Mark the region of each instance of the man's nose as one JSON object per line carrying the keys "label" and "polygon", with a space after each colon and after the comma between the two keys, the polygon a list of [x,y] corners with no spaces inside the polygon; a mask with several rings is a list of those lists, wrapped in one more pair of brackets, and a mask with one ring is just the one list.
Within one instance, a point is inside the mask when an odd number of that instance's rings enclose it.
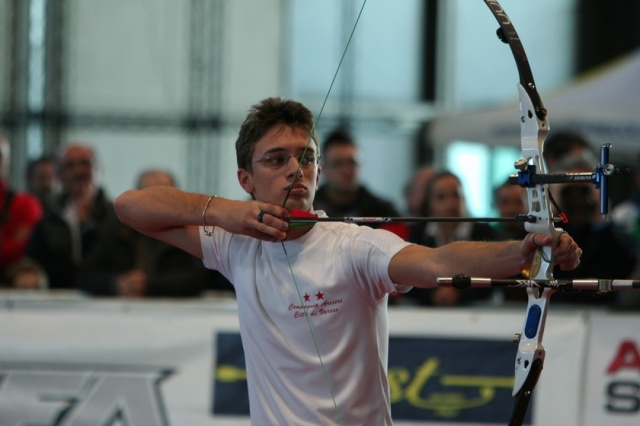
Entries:
{"label": "man's nose", "polygon": [[301,164],[299,158],[295,156],[291,156],[288,161],[287,164],[287,175],[289,176],[293,176],[301,178],[303,175]]}

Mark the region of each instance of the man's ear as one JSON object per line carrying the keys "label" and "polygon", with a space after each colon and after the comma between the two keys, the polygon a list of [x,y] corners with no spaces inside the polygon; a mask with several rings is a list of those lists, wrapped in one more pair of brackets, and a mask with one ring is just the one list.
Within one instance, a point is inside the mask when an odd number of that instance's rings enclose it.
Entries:
{"label": "man's ear", "polygon": [[238,180],[243,190],[249,194],[253,194],[254,191],[253,178],[252,174],[248,171],[244,169],[238,169],[237,174]]}
{"label": "man's ear", "polygon": [[320,178],[322,171],[322,167],[320,166],[318,166],[316,178],[315,187],[316,191],[319,187]]}

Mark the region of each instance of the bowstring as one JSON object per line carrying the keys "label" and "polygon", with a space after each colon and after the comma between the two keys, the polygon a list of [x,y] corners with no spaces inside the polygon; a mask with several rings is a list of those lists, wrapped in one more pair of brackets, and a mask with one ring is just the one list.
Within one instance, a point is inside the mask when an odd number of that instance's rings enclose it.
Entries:
{"label": "bowstring", "polygon": [[[367,1],[368,0],[363,0],[362,4],[342,54],[335,72],[332,79],[328,90],[321,105],[320,110],[313,125],[302,156],[306,155],[307,151],[315,133],[319,120],[323,113],[329,97],[347,53]],[[293,179],[286,194],[282,207],[284,207],[289,197],[296,179]],[[299,163],[294,176],[297,176],[301,169],[302,164]]]}
{"label": "bowstring", "polygon": [[[325,381],[328,387],[329,391],[340,426],[344,424],[341,413],[336,401],[335,394],[331,380],[327,372],[310,318],[294,272],[292,263],[283,240],[281,243],[295,287],[311,336],[321,367]],[[304,150],[300,158],[304,158],[312,141],[319,121],[323,113],[329,97],[335,83],[337,76],[346,56],[347,52],[355,33],[357,27],[366,4],[367,0],[363,1],[348,39],[329,87],[311,130]],[[299,161],[294,177],[287,191],[282,207],[285,207],[297,177],[301,170],[303,161]]]}

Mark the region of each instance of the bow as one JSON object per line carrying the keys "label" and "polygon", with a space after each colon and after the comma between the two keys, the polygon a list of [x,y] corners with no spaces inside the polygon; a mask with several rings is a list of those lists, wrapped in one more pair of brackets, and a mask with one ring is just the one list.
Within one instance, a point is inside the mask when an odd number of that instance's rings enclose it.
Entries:
{"label": "bow", "polygon": [[[500,25],[498,36],[510,46],[519,72],[518,90],[520,103],[521,141],[523,158],[515,164],[519,174],[513,178],[513,182],[525,187],[528,195],[528,214],[515,218],[478,218],[474,221],[498,221],[517,220],[525,222],[525,229],[532,233],[551,236],[553,241],[552,247],[540,247],[535,254],[531,269],[527,273],[529,280],[493,280],[464,277],[438,279],[438,285],[451,285],[457,288],[499,286],[522,286],[527,288],[528,304],[515,363],[515,379],[513,391],[516,400],[510,425],[521,425],[527,410],[531,396],[544,364],[545,350],[542,341],[550,296],[556,291],[563,288],[594,289],[601,291],[609,291],[616,285],[626,288],[640,288],[640,282],[603,280],[569,280],[560,282],[553,279],[553,259],[552,250],[563,231],[554,225],[561,219],[554,217],[551,205],[551,197],[548,187],[548,183],[593,182],[601,191],[601,207],[606,208],[608,176],[617,170],[608,163],[609,145],[603,147],[601,154],[601,164],[594,173],[583,173],[556,175],[547,175],[542,154],[544,141],[549,129],[547,111],[537,90],[527,58],[519,38],[510,20],[497,0],[484,0]],[[352,223],[381,223],[415,221],[470,221],[475,219],[458,218],[454,220],[439,218],[321,218],[298,211],[292,211],[290,219],[291,226],[305,226],[324,221],[344,221]],[[333,398],[332,384],[324,367],[320,349],[316,346],[317,352],[330,393]],[[302,306],[305,306],[291,264],[289,268]],[[342,420],[338,405],[333,397],[335,410],[340,424]],[[305,314],[313,341],[316,341],[309,317]],[[316,126],[329,94],[331,86],[316,120]],[[307,146],[311,143],[312,131]],[[283,242],[283,249],[286,256],[286,248]],[[346,47],[342,59],[346,53]]]}
{"label": "bow", "polygon": [[497,0],[484,0],[499,23],[498,37],[511,48],[519,73],[518,94],[519,92],[522,159],[514,163],[519,175],[510,177],[510,183],[516,183],[526,188],[528,199],[528,216],[536,219],[525,223],[525,228],[528,232],[551,236],[553,241],[551,246],[539,248],[535,254],[530,270],[524,272],[528,280],[495,280],[462,276],[438,279],[438,284],[457,288],[515,286],[526,287],[528,303],[522,330],[518,337],[518,349],[515,361],[515,379],[512,395],[516,398],[509,426],[517,426],[522,424],[534,389],[544,364],[545,350],[542,342],[550,297],[555,291],[566,288],[594,290],[604,292],[619,289],[640,288],[640,281],[622,280],[573,280],[559,281],[553,279],[553,263],[552,250],[563,231],[554,225],[562,219],[553,216],[552,200],[548,187],[548,183],[593,182],[600,191],[600,213],[606,216],[608,199],[608,176],[619,171],[616,167],[608,164],[610,144],[603,145],[601,149],[601,163],[593,173],[583,173],[546,175],[542,153],[544,140],[549,130],[547,111],[537,90],[525,52],[517,33],[505,11]]}
{"label": "bow", "polygon": [[[521,103],[522,144],[524,159],[520,165],[523,173],[535,175],[537,169],[544,173],[545,168],[542,156],[542,144],[548,131],[547,114],[536,88],[526,56],[511,22],[497,1],[485,0],[498,20],[503,40],[510,44],[516,60],[520,76],[519,90]],[[539,288],[529,287],[527,290],[529,297],[528,313],[516,363],[516,383],[513,394],[518,394],[521,401],[517,410],[524,416],[530,395],[541,370],[544,359],[544,349],[541,344],[549,296],[555,291],[553,287]],[[527,187],[530,213],[520,218],[502,218],[508,220],[518,220],[526,222],[525,226],[528,231],[552,236],[555,243],[562,231],[555,228],[546,184]],[[321,218],[298,211],[292,211],[290,220],[291,226],[308,226],[320,221],[344,221],[352,223],[385,223],[397,221],[445,221],[440,218]],[[535,279],[552,279],[553,262],[551,248],[547,247],[536,253],[535,267],[531,272],[531,277]],[[320,349],[316,346],[316,350],[330,394],[334,395],[331,382],[323,363]],[[340,66],[339,64],[316,121],[316,126],[321,115]],[[289,267],[302,307],[304,304],[291,263]],[[309,316],[305,314],[313,342],[316,341]],[[342,423],[340,409],[333,397],[334,406],[339,422]],[[500,221],[492,218],[479,218],[475,221]],[[456,218],[460,221],[469,221],[469,218]],[[306,145],[311,143],[312,133]],[[286,249],[283,242],[283,249],[286,256]],[[346,47],[341,58],[346,54]]]}
{"label": "bow", "polygon": [[[539,171],[544,174],[545,168],[542,154],[544,141],[549,129],[547,118],[547,111],[537,90],[525,52],[517,33],[505,11],[496,0],[484,0],[501,26],[497,31],[498,37],[510,47],[518,69],[519,77],[518,89],[520,105],[520,115],[522,158],[515,164],[523,175],[534,175]],[[513,391],[516,400],[510,425],[520,425],[527,409],[532,392],[536,384],[544,364],[545,350],[542,342],[550,296],[557,290],[552,287],[537,287],[529,286],[527,290],[528,304],[515,362],[515,379]],[[562,231],[555,227],[549,191],[547,184],[526,185],[529,215],[536,216],[536,221],[525,223],[525,229],[529,232],[552,236],[553,240],[552,246],[542,247],[536,253],[528,275],[532,280],[553,279],[553,266],[552,249],[556,244]]]}

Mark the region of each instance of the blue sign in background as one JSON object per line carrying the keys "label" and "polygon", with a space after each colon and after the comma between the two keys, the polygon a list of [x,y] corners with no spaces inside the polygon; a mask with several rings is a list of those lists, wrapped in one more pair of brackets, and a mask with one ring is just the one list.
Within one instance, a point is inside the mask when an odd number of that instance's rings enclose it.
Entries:
{"label": "blue sign in background", "polygon": [[214,366],[213,376],[214,384],[214,398],[212,406],[212,412],[217,415],[249,415],[249,403],[246,376],[246,368],[244,354],[240,336],[238,332],[231,332],[229,333],[218,333],[216,337],[215,349],[217,362]]}
{"label": "blue sign in background", "polygon": [[[507,424],[510,418],[514,400],[511,395],[513,383],[514,361],[517,347],[510,341],[480,340],[464,338],[446,338],[404,337],[390,337],[389,354],[389,379],[392,403],[392,417],[396,420],[485,424]],[[217,363],[214,367],[214,386],[212,412],[217,415],[249,415],[249,408],[244,355],[239,333],[234,332],[217,334],[215,347]],[[524,424],[531,424],[531,413],[534,407],[530,405]]]}
{"label": "blue sign in background", "polygon": [[[459,423],[490,424],[507,424],[511,415],[514,399],[511,395],[513,385],[514,363],[517,347],[510,341],[480,340],[457,338],[391,337],[389,349],[389,368],[388,372],[392,402],[392,417],[396,420],[415,420]],[[524,424],[530,424],[532,408],[530,406]]]}

